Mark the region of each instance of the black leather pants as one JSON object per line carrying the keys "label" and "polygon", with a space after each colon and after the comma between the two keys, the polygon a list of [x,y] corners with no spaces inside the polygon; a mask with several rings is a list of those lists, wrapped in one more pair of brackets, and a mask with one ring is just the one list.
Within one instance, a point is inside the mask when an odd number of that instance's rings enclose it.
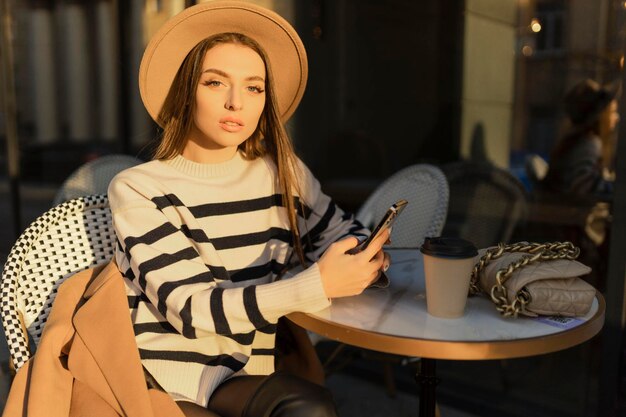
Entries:
{"label": "black leather pants", "polygon": [[286,373],[276,372],[268,377],[258,388],[249,400],[242,413],[242,417],[338,417],[331,393],[325,388],[301,378]]}

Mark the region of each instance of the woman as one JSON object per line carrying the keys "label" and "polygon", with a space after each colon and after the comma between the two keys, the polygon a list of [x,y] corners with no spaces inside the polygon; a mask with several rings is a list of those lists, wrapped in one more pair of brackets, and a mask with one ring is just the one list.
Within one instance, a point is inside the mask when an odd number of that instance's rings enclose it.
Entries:
{"label": "woman", "polygon": [[[307,72],[306,53],[294,29],[277,14],[249,3],[217,1],[191,7],[167,22],[152,39],[143,57],[140,72],[140,90],[148,112],[164,130],[153,161],[122,172],[110,183],[109,196],[119,246],[116,259],[125,280],[137,344],[144,368],[164,390],[172,396],[187,415],[210,415],[206,408],[224,416],[335,416],[334,406],[327,390],[302,378],[274,370],[275,337],[278,318],[295,311],[312,312],[328,307],[330,298],[359,294],[389,266],[389,260],[381,249],[389,234],[380,237],[363,254],[346,255],[368,231],[332,203],[306,166],[297,159],[282,123],[293,113],[303,93]],[[297,262],[304,270],[287,279],[279,279],[281,273]]]}
{"label": "woman", "polygon": [[554,191],[582,196],[589,195],[606,195],[612,193],[613,181],[610,171],[613,158],[613,134],[619,120],[616,97],[617,90],[603,87],[592,80],[588,79],[579,83],[570,90],[565,98],[565,108],[572,125],[570,132],[559,142],[552,154],[550,161],[550,167],[545,182]]}

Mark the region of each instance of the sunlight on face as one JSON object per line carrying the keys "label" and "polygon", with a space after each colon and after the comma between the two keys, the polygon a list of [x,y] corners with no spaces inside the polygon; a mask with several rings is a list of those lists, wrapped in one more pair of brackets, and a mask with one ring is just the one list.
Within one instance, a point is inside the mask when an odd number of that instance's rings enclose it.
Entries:
{"label": "sunlight on face", "polygon": [[185,158],[198,162],[221,162],[229,159],[235,154],[237,147],[254,133],[265,105],[265,84],[266,72],[263,60],[255,51],[246,46],[228,43],[218,45],[207,51],[203,61],[202,72],[196,91],[196,109],[194,115],[194,124],[182,153]]}

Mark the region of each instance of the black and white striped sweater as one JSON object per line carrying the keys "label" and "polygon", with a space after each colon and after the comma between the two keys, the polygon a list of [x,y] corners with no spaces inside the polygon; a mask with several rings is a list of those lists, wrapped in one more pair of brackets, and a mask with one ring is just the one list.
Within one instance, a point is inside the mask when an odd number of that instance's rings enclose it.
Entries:
{"label": "black and white striped sweater", "polygon": [[[108,190],[115,230],[119,241],[116,260],[125,277],[132,319],[142,362],[146,368],[175,399],[188,399],[206,407],[213,390],[231,375],[270,374],[274,369],[274,348],[276,323],[279,317],[295,311],[314,312],[327,307],[330,302],[325,295],[316,262],[290,279],[276,280],[277,274],[285,268],[293,251],[287,217],[276,178],[276,166],[266,157],[247,162],[238,152],[232,160],[218,164],[198,164],[178,156],[170,161],[153,161],[125,170],[114,178]],[[297,214],[307,259],[314,263],[331,243],[348,235],[364,236],[367,232],[361,225],[336,207],[307,168],[301,163],[302,195],[295,197],[304,202],[304,209]]]}

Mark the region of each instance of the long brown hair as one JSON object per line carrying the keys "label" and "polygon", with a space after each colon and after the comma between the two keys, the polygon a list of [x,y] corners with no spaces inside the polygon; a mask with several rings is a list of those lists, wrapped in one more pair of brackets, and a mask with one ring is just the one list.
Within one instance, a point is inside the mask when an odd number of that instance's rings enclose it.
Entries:
{"label": "long brown hair", "polygon": [[206,52],[218,44],[230,43],[246,46],[258,53],[264,62],[266,71],[266,102],[255,132],[239,146],[245,158],[251,160],[268,155],[276,165],[279,184],[282,196],[282,204],[286,208],[295,251],[301,263],[305,263],[304,253],[297,221],[296,202],[294,198],[294,191],[302,198],[295,154],[291,141],[280,118],[272,73],[266,53],[256,41],[242,34],[236,33],[222,33],[210,37],[197,44],[189,53],[181,65],[173,81],[158,117],[158,122],[163,128],[163,132],[154,154],[154,159],[165,160],[173,158],[182,152],[188,135],[194,123],[193,117],[196,106],[195,97],[202,70],[202,65]]}

